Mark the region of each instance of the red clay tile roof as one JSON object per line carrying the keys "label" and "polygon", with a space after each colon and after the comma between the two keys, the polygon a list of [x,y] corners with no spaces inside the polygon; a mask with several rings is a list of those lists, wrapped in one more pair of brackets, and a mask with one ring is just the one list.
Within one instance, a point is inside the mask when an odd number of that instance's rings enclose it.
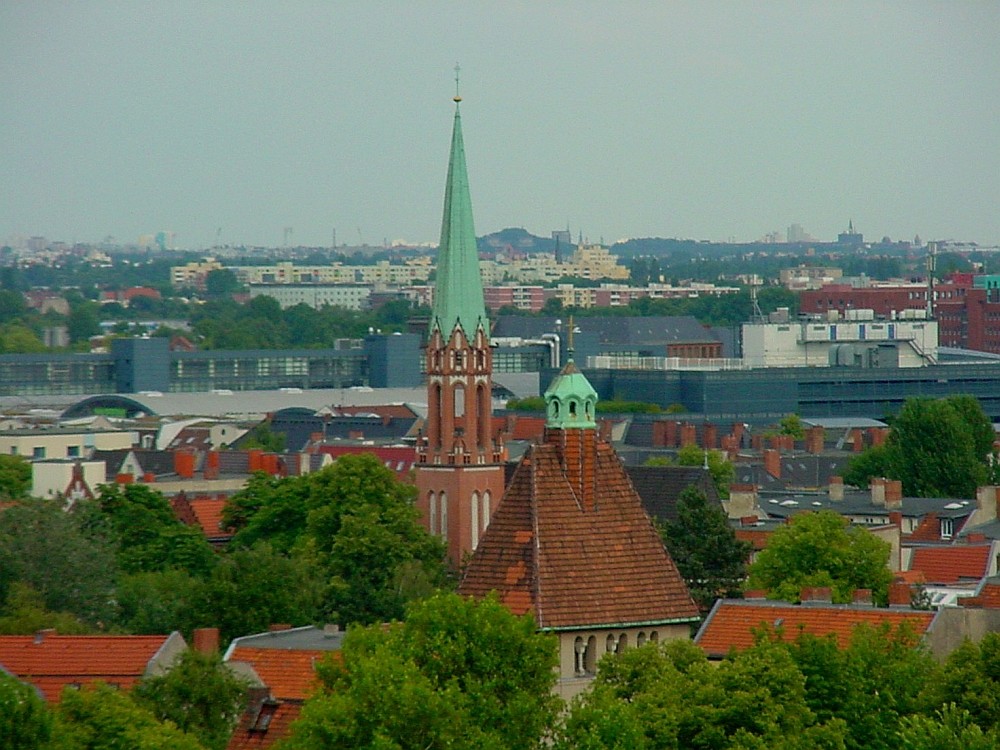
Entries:
{"label": "red clay tile roof", "polygon": [[818,636],[835,635],[840,646],[847,647],[853,629],[863,623],[876,627],[886,622],[895,628],[907,622],[919,636],[925,634],[936,613],[931,611],[920,611],[907,609],[860,607],[845,605],[797,605],[739,600],[719,600],[694,640],[709,656],[725,656],[731,648],[744,649],[754,645],[754,631],[764,626],[772,629],[779,626],[783,629],[785,639],[792,640],[802,631]]}
{"label": "red clay tile roof", "polygon": [[222,513],[227,501],[223,498],[216,498],[206,497],[189,499],[189,503],[197,522],[207,537],[212,538],[223,536],[232,536],[231,532],[222,529]]}
{"label": "red clay tile roof", "polygon": [[227,750],[251,750],[269,747],[290,733],[290,725],[300,716],[302,705],[299,701],[284,701],[274,707],[269,719],[262,722],[260,718],[261,706],[255,705],[243,715],[227,746]]}
{"label": "red clay tile roof", "polygon": [[977,595],[972,597],[961,597],[956,601],[960,606],[971,607],[980,607],[986,609],[1000,609],[1000,579],[994,579],[984,581]]}
{"label": "red clay tile roof", "polygon": [[910,571],[918,571],[922,573],[926,582],[942,584],[956,583],[963,579],[978,581],[989,573],[991,544],[984,545],[963,545],[936,547],[917,547],[913,551],[910,563]]}
{"label": "red clay tile roof", "polygon": [[596,439],[595,430],[548,430],[545,444],[533,446],[523,458],[466,570],[458,590],[461,594],[482,597],[496,590],[501,601],[518,615],[531,611],[541,629],[697,620],[698,610],[612,447]]}
{"label": "red clay tile roof", "polygon": [[543,417],[539,417],[519,415],[514,415],[510,420],[513,424],[508,423],[509,429],[509,435],[508,439],[515,440],[535,440],[541,437],[543,433],[546,419]]}
{"label": "red clay tile roof", "polygon": [[148,666],[170,637],[165,635],[147,636],[107,636],[103,635],[73,636],[46,633],[40,640],[33,636],[0,636],[0,664],[17,677],[38,687],[48,702],[57,702],[64,686],[91,683],[99,680],[126,688],[130,687],[145,674]]}
{"label": "red clay tile roof", "polygon": [[228,661],[239,661],[249,663],[275,698],[305,700],[312,692],[316,685],[315,663],[337,652],[317,650],[272,649],[238,646],[229,657]]}

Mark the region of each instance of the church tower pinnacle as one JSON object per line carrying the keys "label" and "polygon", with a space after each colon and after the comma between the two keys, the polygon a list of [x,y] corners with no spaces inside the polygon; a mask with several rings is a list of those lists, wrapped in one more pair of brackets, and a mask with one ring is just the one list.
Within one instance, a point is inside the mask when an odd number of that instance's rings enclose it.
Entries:
{"label": "church tower pinnacle", "polygon": [[441,537],[447,544],[449,556],[457,569],[465,555],[473,551],[503,493],[505,450],[492,428],[492,358],[473,218],[459,108],[461,98],[456,92],[454,122],[447,178],[431,321],[425,354],[428,394],[428,416],[418,449],[416,480],[418,491],[417,507],[429,531]]}

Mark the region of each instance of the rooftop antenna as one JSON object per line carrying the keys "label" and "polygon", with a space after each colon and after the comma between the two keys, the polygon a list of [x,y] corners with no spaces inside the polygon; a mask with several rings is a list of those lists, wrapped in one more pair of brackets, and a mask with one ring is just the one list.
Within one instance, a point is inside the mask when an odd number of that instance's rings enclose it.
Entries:
{"label": "rooftop antenna", "polygon": [[934,275],[936,271],[936,261],[938,242],[928,242],[927,259],[927,289],[926,314],[928,319],[933,319],[934,288]]}
{"label": "rooftop antenna", "polygon": [[460,66],[457,62],[454,68],[455,74],[455,95],[452,100],[457,103],[461,102],[462,98],[461,98],[459,90],[460,76]]}
{"label": "rooftop antenna", "polygon": [[758,302],[758,287],[760,279],[759,275],[753,274],[751,277],[751,292],[752,314],[752,320],[755,322],[762,322],[764,317]]}

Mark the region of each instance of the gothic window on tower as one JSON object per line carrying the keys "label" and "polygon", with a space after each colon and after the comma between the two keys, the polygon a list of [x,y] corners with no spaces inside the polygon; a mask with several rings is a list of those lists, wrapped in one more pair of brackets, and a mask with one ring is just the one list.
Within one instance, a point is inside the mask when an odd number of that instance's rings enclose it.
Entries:
{"label": "gothic window on tower", "polygon": [[482,511],[481,515],[482,529],[485,532],[489,525],[491,514],[491,493],[489,490],[485,490],[482,497]]}
{"label": "gothic window on tower", "polygon": [[443,541],[447,541],[448,535],[448,501],[446,492],[442,490],[440,494],[440,535]]}
{"label": "gothic window on tower", "polygon": [[471,540],[471,546],[474,551],[478,547],[479,539],[479,512],[480,496],[477,491],[473,491],[471,498],[470,507],[471,519],[470,517]]}
{"label": "gothic window on tower", "polygon": [[459,418],[465,416],[465,390],[463,385],[460,384],[455,386],[453,394],[454,400],[454,417]]}
{"label": "gothic window on tower", "polygon": [[432,535],[437,533],[437,517],[438,511],[436,494],[433,490],[428,493],[428,506],[429,528],[430,532]]}
{"label": "gothic window on tower", "polygon": [[455,370],[460,372],[464,370],[464,352],[459,350],[454,352],[454,362],[453,366]]}

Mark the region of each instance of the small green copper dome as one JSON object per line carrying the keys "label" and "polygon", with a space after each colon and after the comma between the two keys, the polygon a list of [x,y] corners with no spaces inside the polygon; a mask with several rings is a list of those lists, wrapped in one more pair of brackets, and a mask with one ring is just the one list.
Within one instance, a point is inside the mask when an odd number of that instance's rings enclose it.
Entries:
{"label": "small green copper dome", "polygon": [[571,359],[562,370],[553,380],[544,394],[546,403],[547,427],[563,429],[574,428],[596,428],[595,411],[598,395],[587,379],[576,367]]}

